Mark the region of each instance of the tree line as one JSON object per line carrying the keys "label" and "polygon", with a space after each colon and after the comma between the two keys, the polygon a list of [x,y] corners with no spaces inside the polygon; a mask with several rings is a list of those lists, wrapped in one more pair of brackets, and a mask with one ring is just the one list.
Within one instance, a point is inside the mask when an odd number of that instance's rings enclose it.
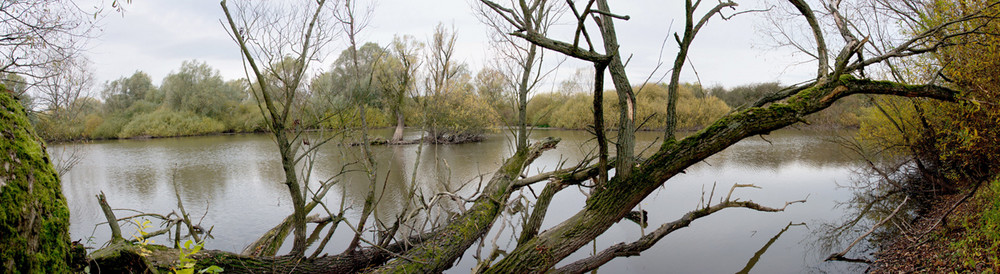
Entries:
{"label": "tree line", "polygon": [[[75,96],[67,96],[69,86],[53,92],[30,95],[17,74],[8,74],[3,82],[16,93],[24,94],[20,98],[32,113],[31,120],[46,140],[57,141],[189,136],[222,133],[260,133],[267,127],[252,92],[259,92],[246,78],[225,80],[218,70],[199,60],[188,60],[164,78],[158,87],[143,70],[104,83],[94,92],[87,92],[89,82],[80,81]],[[512,125],[518,119],[514,95],[503,72],[487,67],[474,74],[463,64],[454,69],[448,86],[435,93],[418,94],[414,89],[401,86],[416,79],[420,74],[412,67],[419,57],[414,53],[424,45],[405,35],[386,47],[370,42],[358,48],[360,59],[371,80],[363,83],[372,86],[361,89],[348,87],[348,56],[347,50],[325,71],[312,77],[302,92],[306,100],[314,101],[304,105],[311,121],[300,121],[305,125],[314,125],[318,129],[359,128],[358,103],[370,106],[365,112],[367,126],[373,128],[415,126],[432,119],[439,127],[438,137],[451,136],[467,138]],[[784,88],[779,82],[769,82],[738,86],[730,89],[720,86],[706,88],[694,83],[681,84],[678,89],[678,129],[697,130],[731,111]],[[527,104],[527,125],[536,127],[581,130],[590,127],[593,95],[581,88],[590,83],[576,77],[562,81],[557,91],[532,94]],[[640,130],[659,130],[666,126],[666,104],[669,96],[666,83],[648,83],[635,86]],[[820,128],[855,128],[859,126],[858,117],[874,106],[867,101],[849,97],[825,112],[810,115],[808,120]],[[613,99],[614,90],[607,90],[603,100],[604,109],[614,111],[618,107]],[[615,124],[619,117],[604,115],[605,124]],[[436,98],[427,102],[426,109],[418,109],[417,103],[426,98]],[[392,51],[409,51],[411,55],[394,56]]]}

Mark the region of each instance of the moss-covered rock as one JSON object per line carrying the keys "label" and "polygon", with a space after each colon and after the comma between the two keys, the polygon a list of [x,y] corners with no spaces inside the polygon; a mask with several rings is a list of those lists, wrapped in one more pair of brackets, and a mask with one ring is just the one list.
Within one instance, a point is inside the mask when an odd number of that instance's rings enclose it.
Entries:
{"label": "moss-covered rock", "polygon": [[69,211],[61,189],[59,178],[48,157],[43,142],[35,133],[27,118],[25,110],[13,95],[0,85],[0,168],[0,268],[16,273],[63,273],[71,271],[68,261],[71,256],[68,230],[69,224]]}

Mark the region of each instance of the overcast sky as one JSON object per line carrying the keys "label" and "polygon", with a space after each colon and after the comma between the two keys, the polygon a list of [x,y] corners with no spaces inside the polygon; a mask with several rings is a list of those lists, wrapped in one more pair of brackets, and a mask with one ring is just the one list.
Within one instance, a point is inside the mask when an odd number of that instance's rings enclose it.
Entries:
{"label": "overcast sky", "polygon": [[[223,16],[218,1],[192,0],[158,1],[133,0],[122,14],[111,14],[101,21],[103,33],[90,44],[88,52],[99,83],[130,75],[137,70],[148,72],[157,86],[166,75],[178,69],[184,59],[204,61],[219,71],[226,80],[244,77],[238,48],[229,38],[220,22]],[[790,84],[806,80],[813,71],[810,65],[789,66],[804,60],[802,54],[796,55],[786,49],[776,49],[756,30],[764,26],[761,14],[744,14],[727,21],[716,17],[699,33],[690,53],[690,59],[704,86],[721,85],[728,87],[757,82],[774,81]],[[454,26],[458,33],[456,55],[458,60],[469,64],[475,72],[491,58],[488,30],[475,16],[472,0],[382,0],[375,2],[370,25],[360,38],[363,42],[374,42],[384,45],[392,40],[393,34],[408,34],[425,41],[438,23]],[[632,16],[629,21],[616,21],[621,52],[626,57],[631,56],[627,69],[631,82],[637,84],[646,79],[659,61],[664,64],[653,79],[658,80],[672,64],[678,46],[672,37],[666,43],[661,60],[657,61],[664,37],[679,30],[683,24],[681,1],[628,1],[612,1],[611,9],[614,13]],[[540,88],[545,92],[578,68],[591,67],[588,63],[568,59],[558,70],[558,74]],[[554,36],[563,38],[572,36],[570,27],[564,25],[553,29]],[[342,42],[333,44],[327,62],[332,61],[346,45]],[[684,69],[682,81],[693,82],[697,79],[689,66]],[[553,52],[548,60],[555,60]]]}

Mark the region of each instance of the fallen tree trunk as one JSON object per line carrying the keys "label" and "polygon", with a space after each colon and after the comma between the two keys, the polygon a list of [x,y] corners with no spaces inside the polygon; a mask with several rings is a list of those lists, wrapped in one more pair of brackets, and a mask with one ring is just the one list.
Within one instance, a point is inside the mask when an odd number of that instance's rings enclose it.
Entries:
{"label": "fallen tree trunk", "polygon": [[768,106],[751,108],[728,115],[701,131],[679,142],[667,142],[651,157],[642,163],[635,166],[629,176],[617,176],[606,184],[606,188],[597,191],[588,199],[584,209],[557,226],[520,245],[507,256],[485,271],[489,273],[534,272],[544,272],[582,246],[590,242],[631,211],[636,205],[670,178],[692,165],[712,155],[749,136],[765,134],[801,121],[803,116],[827,108],[836,100],[852,94],[883,94],[913,97],[924,97],[953,101],[958,92],[946,88],[930,85],[906,85],[883,81],[861,80],[846,75],[828,84],[809,88],[792,96],[782,103],[775,103]]}
{"label": "fallen tree trunk", "polygon": [[313,259],[295,258],[290,256],[268,257],[249,257],[221,251],[208,251],[197,254],[192,257],[198,260],[197,267],[200,268],[214,265],[224,268],[227,272],[244,273],[353,273],[362,271],[371,267],[382,265],[390,259],[394,257],[393,253],[405,252],[410,246],[401,243],[388,246],[384,249],[372,247],[359,248],[354,252],[340,254],[333,256],[321,256]]}
{"label": "fallen tree trunk", "polygon": [[466,250],[489,229],[494,221],[500,214],[520,173],[544,151],[554,148],[560,139],[550,137],[534,144],[527,150],[518,150],[514,155],[507,159],[495,174],[470,209],[451,221],[437,233],[433,238],[404,254],[405,258],[396,259],[381,267],[373,270],[373,272],[388,273],[418,273],[441,272],[451,267],[455,260],[463,255]]}
{"label": "fallen tree trunk", "polygon": [[[350,253],[331,256],[323,256],[312,259],[288,256],[269,256],[263,257],[247,256],[224,251],[212,250],[204,250],[190,256],[197,261],[194,267],[196,271],[213,265],[223,268],[226,273],[353,273],[381,265],[399,254],[428,239],[433,232],[410,237],[405,241],[399,241],[383,248],[375,247],[364,247]],[[140,255],[139,246],[128,242],[119,242],[93,252],[90,265],[92,273],[147,273],[153,270],[168,271],[177,265],[181,250],[158,245],[148,245],[144,247],[150,252],[145,256]]]}

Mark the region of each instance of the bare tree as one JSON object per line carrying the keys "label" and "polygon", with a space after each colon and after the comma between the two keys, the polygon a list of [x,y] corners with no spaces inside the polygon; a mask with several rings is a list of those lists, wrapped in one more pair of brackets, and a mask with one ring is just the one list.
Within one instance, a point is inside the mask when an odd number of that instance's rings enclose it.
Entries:
{"label": "bare tree", "polygon": [[23,76],[32,86],[42,79],[51,77],[59,73],[59,63],[68,63],[70,59],[77,57],[82,46],[93,34],[100,11],[88,12],[81,9],[74,3],[62,0],[56,1],[32,0],[28,1],[5,1],[0,4],[0,73],[15,73]]}
{"label": "bare tree", "polygon": [[36,86],[39,94],[36,98],[40,103],[46,106],[47,112],[51,115],[53,119],[62,120],[70,120],[75,119],[79,109],[78,100],[86,97],[90,97],[94,86],[94,77],[90,68],[89,60],[81,57],[78,58],[66,59],[50,63],[45,66],[46,70],[53,72],[55,74],[40,79],[40,85]]}
{"label": "bare tree", "polygon": [[695,37],[704,25],[714,16],[718,14],[725,19],[729,19],[719,13],[723,8],[730,7],[734,8],[737,4],[732,1],[721,1],[707,12],[702,18],[695,23],[694,18],[696,10],[701,3],[701,0],[694,3],[690,0],[685,0],[685,24],[683,36],[674,35],[678,44],[679,49],[671,71],[671,77],[668,86],[668,95],[667,120],[664,138],[666,142],[674,142],[677,122],[677,116],[676,112],[678,96],[679,78],[682,69],[687,58],[688,52]]}
{"label": "bare tree", "polygon": [[[348,39],[349,46],[348,50],[351,61],[350,70],[354,76],[349,79],[349,87],[359,93],[367,94],[372,92],[371,88],[374,74],[373,69],[367,72],[363,72],[358,57],[357,36],[366,25],[368,16],[357,16],[357,5],[350,0],[345,0],[343,9],[336,16]],[[378,181],[377,174],[377,164],[372,153],[369,140],[366,109],[368,105],[364,102],[356,102],[359,107],[359,115],[361,123],[360,131],[361,135],[361,147],[363,156],[362,165],[368,179],[368,190],[359,220],[355,229],[355,234],[344,253],[354,253],[359,246],[366,224],[376,205],[376,189]],[[382,57],[376,57],[375,62],[379,61]],[[381,50],[379,54],[385,54]],[[375,64],[369,64],[374,68]]]}
{"label": "bare tree", "polygon": [[[542,80],[547,73],[542,71],[544,60],[544,52],[536,45],[506,34],[505,31],[506,21],[491,11],[487,5],[482,4],[477,7],[478,18],[492,28],[492,35],[494,42],[492,46],[498,57],[496,66],[506,77],[515,93],[516,100],[514,106],[517,115],[515,139],[516,149],[524,149],[528,148],[527,111],[528,95]],[[545,34],[551,25],[555,23],[560,11],[555,9],[562,6],[543,0],[534,0],[524,4],[514,15],[524,23],[524,27],[538,33]],[[515,2],[510,0],[509,5],[514,6]]]}
{"label": "bare tree", "polygon": [[291,196],[294,211],[291,222],[294,233],[294,242],[290,256],[302,257],[307,247],[306,238],[306,215],[309,211],[306,206],[307,194],[303,192],[303,185],[297,175],[296,164],[303,160],[298,151],[303,143],[302,135],[307,126],[299,124],[300,120],[294,119],[292,110],[297,102],[296,98],[304,81],[309,64],[317,61],[324,47],[333,40],[333,34],[328,31],[328,22],[322,15],[327,9],[325,0],[307,4],[276,4],[265,2],[248,3],[242,2],[236,4],[236,15],[231,14],[227,4],[225,0],[220,3],[225,13],[230,33],[239,46],[248,70],[256,81],[259,92],[253,93],[259,103],[264,106],[261,110],[266,119],[269,130],[275,138],[281,156],[286,185]]}

